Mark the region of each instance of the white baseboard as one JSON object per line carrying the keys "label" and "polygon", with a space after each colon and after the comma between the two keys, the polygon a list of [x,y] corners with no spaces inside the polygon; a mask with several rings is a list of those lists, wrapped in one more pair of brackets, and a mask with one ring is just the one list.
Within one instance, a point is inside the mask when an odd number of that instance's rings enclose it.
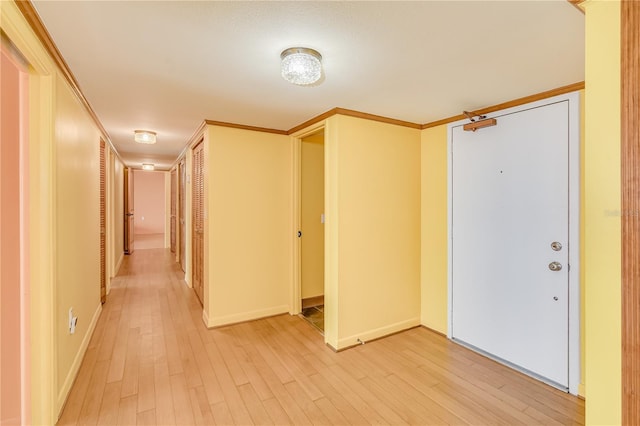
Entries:
{"label": "white baseboard", "polygon": [[67,376],[64,381],[63,385],[58,394],[56,407],[57,409],[57,416],[59,417],[69,394],[72,386],[76,378],[89,344],[94,332],[102,310],[102,305],[100,302],[94,313],[86,333],[82,341],[78,351]]}
{"label": "white baseboard", "polygon": [[207,311],[203,309],[203,312],[202,319],[206,327],[209,327],[209,319]]}
{"label": "white baseboard", "polygon": [[206,311],[203,315],[203,320],[205,320],[205,325],[209,328],[232,324],[247,321],[254,320],[266,317],[287,313],[289,312],[289,305],[280,305],[282,306],[277,306],[253,311],[245,312],[229,315],[205,318]]}
{"label": "white baseboard", "polygon": [[112,272],[112,277],[115,277],[118,273],[124,258],[124,252],[120,252],[119,256],[118,261],[117,261],[113,271]]}
{"label": "white baseboard", "polygon": [[333,349],[340,350],[360,344],[392,334],[412,328],[420,325],[420,317],[413,318],[371,330],[367,330],[357,334],[343,338],[338,339],[337,346],[330,345],[335,348]]}

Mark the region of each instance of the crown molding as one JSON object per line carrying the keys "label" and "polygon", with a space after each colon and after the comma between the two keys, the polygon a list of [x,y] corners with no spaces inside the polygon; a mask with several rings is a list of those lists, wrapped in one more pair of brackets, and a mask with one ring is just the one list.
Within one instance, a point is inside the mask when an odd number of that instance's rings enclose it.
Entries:
{"label": "crown molding", "polygon": [[269,133],[284,135],[288,135],[287,131],[276,129],[259,127],[240,124],[235,123],[223,122],[212,120],[205,119],[205,123],[208,125],[212,125],[239,129]]}
{"label": "crown molding", "polygon": [[585,14],[585,11],[583,6],[582,4],[586,1],[584,0],[566,0],[583,14]]}
{"label": "crown molding", "polygon": [[[581,90],[585,88],[585,81],[576,83],[553,89],[513,100],[480,109],[474,110],[474,113],[481,115],[489,114],[490,113],[537,101],[559,95]],[[458,115],[424,124],[420,128],[425,129],[462,120],[468,117],[462,113]]]}

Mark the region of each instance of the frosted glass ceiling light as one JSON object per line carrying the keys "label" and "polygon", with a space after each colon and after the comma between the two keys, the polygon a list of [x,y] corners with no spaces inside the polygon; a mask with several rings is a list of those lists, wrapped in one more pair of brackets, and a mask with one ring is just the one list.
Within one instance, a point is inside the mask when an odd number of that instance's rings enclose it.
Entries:
{"label": "frosted glass ceiling light", "polygon": [[145,144],[155,144],[156,142],[156,133],[151,131],[141,130],[135,130],[134,133],[134,138],[135,142]]}
{"label": "frosted glass ceiling light", "polygon": [[281,72],[284,79],[296,85],[309,85],[315,83],[320,79],[322,72],[322,65],[321,63],[322,57],[319,52],[309,48],[297,47],[285,49],[281,54]]}
{"label": "frosted glass ceiling light", "polygon": [[155,168],[154,164],[148,163],[143,163],[142,166],[142,170],[151,171],[153,171]]}

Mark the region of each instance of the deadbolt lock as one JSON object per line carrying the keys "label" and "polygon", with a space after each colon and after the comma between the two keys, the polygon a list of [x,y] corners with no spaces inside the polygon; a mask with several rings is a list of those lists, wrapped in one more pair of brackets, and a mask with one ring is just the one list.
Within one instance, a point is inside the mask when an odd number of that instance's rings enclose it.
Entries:
{"label": "deadbolt lock", "polygon": [[551,246],[552,250],[556,251],[560,251],[562,248],[562,244],[559,242],[555,241],[551,243]]}
{"label": "deadbolt lock", "polygon": [[562,268],[562,264],[556,261],[549,263],[549,269],[552,271],[560,271]]}

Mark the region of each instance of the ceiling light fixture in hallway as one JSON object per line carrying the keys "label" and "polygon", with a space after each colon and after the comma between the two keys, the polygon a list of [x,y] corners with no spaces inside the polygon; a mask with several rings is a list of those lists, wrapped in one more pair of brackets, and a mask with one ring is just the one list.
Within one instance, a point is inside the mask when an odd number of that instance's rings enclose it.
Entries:
{"label": "ceiling light fixture in hallway", "polygon": [[293,47],[285,50],[281,53],[281,72],[284,79],[296,85],[310,85],[316,82],[321,78],[322,72],[322,57],[319,52],[313,49],[301,47]]}
{"label": "ceiling light fixture in hallway", "polygon": [[155,144],[156,142],[156,132],[144,130],[134,130],[134,138],[135,142],[145,144]]}

